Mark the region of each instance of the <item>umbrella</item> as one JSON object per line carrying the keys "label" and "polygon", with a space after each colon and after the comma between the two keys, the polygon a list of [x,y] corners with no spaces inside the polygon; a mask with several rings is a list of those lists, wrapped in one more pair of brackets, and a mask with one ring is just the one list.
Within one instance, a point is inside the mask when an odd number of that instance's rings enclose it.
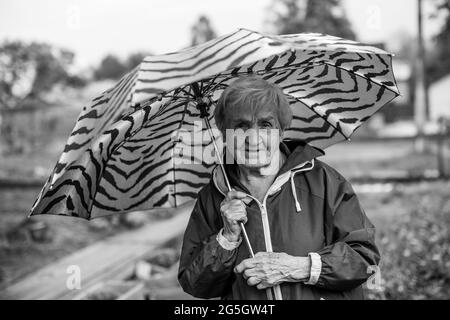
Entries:
{"label": "umbrella", "polygon": [[[162,55],[146,57],[138,66],[123,77],[114,87],[95,98],[88,107],[84,107],[56,165],[32,207],[30,215],[55,214],[80,217],[88,219],[111,214],[162,207],[175,207],[195,199],[200,188],[208,182],[215,163],[202,161],[194,154],[188,156],[197,164],[176,162],[176,148],[187,141],[179,141],[176,132],[209,132],[213,139],[202,134],[201,145],[206,148],[213,145],[218,158],[219,154],[215,140],[220,138],[219,132],[214,129],[213,111],[220,94],[237,77],[254,73],[281,87],[289,101],[294,115],[291,127],[285,131],[285,139],[302,140],[321,149],[350,138],[353,132],[383,106],[399,95],[392,70],[390,54],[374,47],[336,37],[320,34],[267,35],[245,29],[244,28],[197,46]],[[198,122],[203,118],[206,128],[199,128]]]}

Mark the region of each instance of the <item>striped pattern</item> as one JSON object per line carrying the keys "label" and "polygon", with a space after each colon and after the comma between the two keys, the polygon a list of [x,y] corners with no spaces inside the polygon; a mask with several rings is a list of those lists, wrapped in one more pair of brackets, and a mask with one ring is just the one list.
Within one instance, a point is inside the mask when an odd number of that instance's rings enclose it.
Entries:
{"label": "striped pattern", "polygon": [[203,139],[196,141],[209,151],[213,150],[211,140],[204,127],[196,127],[200,117],[191,83],[198,83],[203,98],[211,102],[210,119],[214,126],[214,106],[223,90],[240,75],[256,74],[281,87],[289,99],[294,115],[292,126],[286,132],[287,139],[302,139],[321,149],[347,139],[372,115],[399,94],[391,67],[391,55],[379,49],[339,38],[318,34],[303,34],[279,36],[270,36],[243,29],[235,32],[195,47],[164,55],[147,57],[138,67],[123,77],[115,87],[103,93],[82,111],[64,150],[55,168],[31,209],[31,214],[55,214],[76,216],[88,219],[114,213],[162,207],[176,206],[196,198],[197,192],[209,180],[214,161],[204,162],[199,154],[190,155],[199,164],[179,164],[176,157],[180,146],[193,144],[181,132],[194,132]]}

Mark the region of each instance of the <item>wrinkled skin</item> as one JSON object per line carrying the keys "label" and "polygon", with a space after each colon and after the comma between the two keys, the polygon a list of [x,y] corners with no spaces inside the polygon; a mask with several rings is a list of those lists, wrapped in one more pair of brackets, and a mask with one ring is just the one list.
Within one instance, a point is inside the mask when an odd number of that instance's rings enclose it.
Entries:
{"label": "wrinkled skin", "polygon": [[228,151],[233,155],[238,165],[249,170],[254,170],[258,171],[264,175],[271,175],[276,174],[278,161],[273,158],[279,156],[279,151],[278,147],[282,135],[277,118],[273,111],[268,108],[263,108],[254,113],[247,109],[241,109],[229,114],[225,125],[227,129],[223,133],[226,138]]}
{"label": "wrinkled skin", "polygon": [[265,289],[282,283],[283,282],[295,282],[308,280],[310,272],[310,261],[308,257],[296,257],[283,253],[258,252],[255,256],[256,257],[243,260],[240,264],[235,267],[234,271],[241,274],[247,281],[250,286],[255,286],[259,289]]}

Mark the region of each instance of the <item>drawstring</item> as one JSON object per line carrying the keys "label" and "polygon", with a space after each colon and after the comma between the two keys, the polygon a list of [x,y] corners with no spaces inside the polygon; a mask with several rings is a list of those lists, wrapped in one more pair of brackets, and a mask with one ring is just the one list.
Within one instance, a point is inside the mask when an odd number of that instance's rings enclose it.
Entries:
{"label": "drawstring", "polygon": [[291,188],[292,192],[295,202],[297,212],[299,212],[301,211],[301,207],[297,197],[297,193],[296,193],[294,181],[295,172],[292,172],[291,175],[291,179],[290,177],[291,183]]}
{"label": "drawstring", "polygon": [[314,160],[313,158],[311,162],[311,166],[307,168],[303,168],[299,170],[295,171],[292,171],[290,178],[291,184],[291,189],[295,202],[295,204],[297,212],[301,212],[302,209],[301,208],[300,201],[299,203],[295,187],[294,177],[296,173],[300,172],[309,171],[313,169],[314,165]]}

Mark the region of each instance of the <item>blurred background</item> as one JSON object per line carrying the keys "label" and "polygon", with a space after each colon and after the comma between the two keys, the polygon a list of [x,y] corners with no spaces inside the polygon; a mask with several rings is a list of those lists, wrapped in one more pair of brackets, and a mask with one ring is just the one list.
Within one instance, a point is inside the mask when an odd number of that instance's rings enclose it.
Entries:
{"label": "blurred background", "polygon": [[[112,86],[124,73],[137,65],[145,56],[166,53],[204,42],[242,27],[262,32],[281,34],[304,32],[320,32],[368,43],[394,53],[394,70],[402,96],[386,106],[358,131],[352,140],[327,149],[323,160],[333,166],[351,181],[368,215],[377,227],[377,241],[383,255],[377,285],[367,287],[367,296],[372,299],[450,299],[450,88],[450,0],[260,0],[256,1],[152,0],[83,0],[0,0],[0,294],[35,281],[40,268],[59,268],[54,264],[64,260],[111,243],[119,236],[125,239],[175,217],[180,212],[163,210],[151,212],[140,212],[88,222],[69,218],[52,217],[26,218],[37,195],[54,166],[82,108],[96,95]],[[93,287],[77,290],[77,298],[108,299],[139,297],[167,299],[187,298],[176,283],[176,269],[183,224],[176,233],[138,255],[122,259],[124,271],[112,275],[107,272],[109,260],[102,261],[104,270],[97,271],[102,277],[92,276]],[[56,289],[49,297],[62,298]]]}

